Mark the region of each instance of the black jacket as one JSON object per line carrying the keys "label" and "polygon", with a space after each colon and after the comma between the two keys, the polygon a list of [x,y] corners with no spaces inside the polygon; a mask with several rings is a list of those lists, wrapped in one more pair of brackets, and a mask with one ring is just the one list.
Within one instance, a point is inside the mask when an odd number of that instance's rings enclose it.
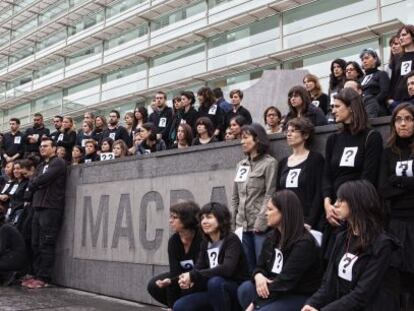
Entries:
{"label": "black jacket", "polygon": [[96,152],[94,153],[89,155],[85,155],[84,157],[84,161],[82,162],[87,163],[93,162],[100,161],[100,157]]}
{"label": "black jacket", "polygon": [[[43,136],[47,136],[51,135],[49,129],[43,126],[38,128],[33,127],[29,128],[25,131],[25,152],[27,153],[32,152],[39,153],[39,147]],[[30,135],[36,135],[37,137],[37,142],[33,143],[29,143],[29,139],[26,137]]]}
{"label": "black jacket", "polygon": [[[301,116],[308,118],[314,126],[319,126],[326,125],[327,121],[323,112],[320,108],[315,107],[312,103],[307,106],[306,112]],[[283,131],[287,130],[287,123],[292,119],[297,117],[291,110],[286,116],[283,123]]]}
{"label": "black jacket", "polygon": [[38,166],[36,174],[30,181],[30,188],[34,191],[32,205],[35,208],[50,208],[63,209],[65,200],[66,169],[66,165],[64,160],[55,156],[48,161],[44,161]]}
{"label": "black jacket", "polygon": [[252,118],[250,113],[245,107],[241,106],[240,105],[238,109],[235,113],[233,109],[226,113],[226,118],[225,123],[227,128],[228,127],[232,118],[239,115],[243,117],[247,123],[247,124],[251,124],[252,122]]}
{"label": "black jacket", "polygon": [[[395,88],[391,90],[392,94],[392,98],[397,101],[402,101],[409,98],[408,90],[406,83],[406,75],[414,69],[414,52],[404,52],[401,56],[395,63],[395,70],[392,71],[392,75],[391,79],[395,85]],[[406,66],[411,62],[411,66]],[[401,68],[404,63],[404,69]]]}
{"label": "black jacket", "polygon": [[159,111],[159,110],[154,111],[149,117],[149,122],[152,122],[156,128],[156,133],[158,134],[162,134],[162,138],[168,146],[170,142],[169,136],[173,120],[173,110],[169,107],[166,106],[163,110]]}
{"label": "black jacket", "polygon": [[101,142],[103,138],[105,138],[109,137],[114,141],[121,139],[122,140],[127,144],[129,140],[129,136],[128,132],[124,126],[118,125],[116,128],[110,129],[109,128],[105,130],[104,131],[102,135]]}
{"label": "black jacket", "polygon": [[383,71],[376,69],[371,69],[366,71],[361,84],[364,97],[374,97],[377,103],[381,106],[386,107],[386,100],[388,96],[389,92],[390,80],[387,73]]}
{"label": "black jacket", "polygon": [[10,208],[15,210],[20,209],[24,207],[24,201],[25,203],[24,197],[26,190],[29,181],[26,179],[24,179],[20,182],[16,181],[14,185],[16,186],[16,188],[14,192],[9,192],[10,199],[9,204]]}
{"label": "black jacket", "polygon": [[273,230],[267,234],[256,268],[253,273],[253,279],[258,272],[273,281],[268,285],[269,293],[269,298],[265,299],[258,297],[254,301],[255,306],[261,306],[289,295],[311,295],[320,287],[322,276],[321,251],[312,235],[304,228],[303,236],[289,248],[281,251],[283,256],[283,264],[282,269],[279,274],[273,273],[272,269],[275,259],[275,248],[278,248],[278,243],[280,238],[280,234]]}
{"label": "black jacket", "polygon": [[92,131],[90,135],[85,134],[83,131],[79,131],[77,135],[76,141],[76,145],[83,147],[85,147],[85,141],[89,139],[94,139],[93,133]]}
{"label": "black jacket", "polygon": [[208,250],[208,243],[205,239],[201,242],[200,251],[195,268],[195,269],[190,272],[190,279],[196,284],[204,283],[210,278],[216,276],[220,276],[224,278],[231,279],[239,283],[248,279],[247,261],[240,241],[236,234],[231,233],[224,238],[218,256],[218,265],[210,269],[207,248]]}
{"label": "black jacket", "polygon": [[332,254],[320,288],[306,303],[321,311],[347,311],[352,310],[371,311],[382,311],[399,310],[398,300],[392,288],[392,278],[395,278],[395,272],[390,267],[390,263],[392,255],[398,248],[397,243],[389,237],[386,233],[380,234],[368,249],[357,255],[358,257],[352,267],[352,280],[348,281],[343,279],[338,276],[338,266],[346,251],[347,239],[347,231],[338,234]]}
{"label": "black jacket", "polygon": [[75,131],[71,130],[65,130],[58,135],[56,139],[57,143],[56,142],[57,146],[61,146],[65,148],[66,153],[65,158],[65,160],[70,161],[72,157],[72,150],[76,143],[76,139],[77,135]]}
{"label": "black jacket", "polygon": [[215,129],[219,129],[220,131],[220,137],[222,137],[225,129],[225,114],[223,110],[218,106],[216,104],[209,106],[205,106],[201,105],[199,108],[199,117],[207,117],[212,121],[214,128]]}

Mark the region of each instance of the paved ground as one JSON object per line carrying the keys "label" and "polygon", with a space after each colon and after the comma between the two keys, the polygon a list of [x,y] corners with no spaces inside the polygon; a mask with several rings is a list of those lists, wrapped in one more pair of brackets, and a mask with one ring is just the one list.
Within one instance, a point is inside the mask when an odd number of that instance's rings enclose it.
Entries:
{"label": "paved ground", "polygon": [[60,311],[138,311],[161,311],[162,309],[158,307],[150,306],[88,293],[69,289],[54,287],[36,290],[30,290],[17,287],[0,287],[0,311],[42,310],[43,311],[55,310]]}

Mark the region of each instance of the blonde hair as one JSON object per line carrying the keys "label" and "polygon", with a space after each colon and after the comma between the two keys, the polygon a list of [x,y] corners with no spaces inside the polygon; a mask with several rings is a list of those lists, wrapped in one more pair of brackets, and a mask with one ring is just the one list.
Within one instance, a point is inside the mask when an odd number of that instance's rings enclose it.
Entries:
{"label": "blonde hair", "polygon": [[63,120],[66,119],[70,121],[72,125],[72,126],[69,130],[69,132],[74,131],[76,131],[76,126],[74,121],[72,117],[69,116],[65,116],[64,115]]}

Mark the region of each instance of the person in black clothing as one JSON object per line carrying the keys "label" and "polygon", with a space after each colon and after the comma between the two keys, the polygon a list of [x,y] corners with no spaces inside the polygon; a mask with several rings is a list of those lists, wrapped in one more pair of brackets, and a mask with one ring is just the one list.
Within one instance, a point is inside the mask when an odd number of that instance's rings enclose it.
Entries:
{"label": "person in black clothing", "polygon": [[93,131],[92,135],[93,139],[97,141],[99,147],[101,145],[105,131],[107,130],[107,122],[105,116],[96,116],[95,121],[95,128]]}
{"label": "person in black clothing", "polygon": [[34,212],[32,226],[32,247],[34,258],[34,277],[26,280],[22,282],[22,286],[30,288],[41,288],[47,286],[47,282],[51,282],[51,275],[53,267],[55,254],[55,247],[62,220],[65,197],[66,169],[65,161],[56,157],[56,144],[51,138],[43,138],[40,147],[40,153],[44,160],[38,167],[36,174],[30,181],[29,186],[33,191],[33,196],[32,205]]}
{"label": "person in black clothing", "polygon": [[251,124],[252,122],[252,118],[250,112],[240,104],[243,98],[243,93],[241,90],[235,89],[237,90],[233,90],[230,92],[230,96],[232,103],[232,110],[226,113],[226,118],[225,123],[226,127],[230,125],[230,120],[234,118],[236,116],[241,116],[245,119],[247,124]]}
{"label": "person in black clothing", "polygon": [[330,98],[330,103],[333,103],[333,96],[337,94],[343,88],[346,77],[345,71],[346,69],[346,64],[345,60],[341,59],[335,59],[335,60],[331,62],[330,71],[331,72],[329,80],[329,86],[328,95]]}
{"label": "person in black clothing", "polygon": [[322,183],[322,179],[324,159],[320,153],[309,150],[313,139],[314,128],[310,121],[304,118],[296,118],[289,121],[287,131],[287,143],[292,149],[293,153],[289,156],[282,159],[279,163],[277,181],[277,189],[281,190],[286,189],[292,190],[299,198],[302,206],[305,219],[305,224],[309,229],[318,227],[321,216],[323,212]]}
{"label": "person in black clothing", "polygon": [[27,263],[27,259],[24,239],[17,229],[10,225],[5,223],[4,219],[4,215],[0,211],[0,281],[7,280],[5,285],[10,285],[13,281],[16,275],[16,273],[25,268]]}
{"label": "person in black clothing", "polygon": [[379,184],[379,192],[386,201],[390,212],[390,216],[389,231],[399,239],[403,244],[399,257],[402,261],[400,269],[402,272],[402,285],[404,293],[404,299],[403,303],[407,304],[409,298],[413,307],[414,305],[414,292],[413,288],[414,276],[414,212],[413,208],[414,196],[414,168],[413,164],[414,158],[414,106],[408,103],[402,103],[397,106],[392,115],[390,136],[387,143],[387,147],[383,153],[381,164]]}
{"label": "person in black clothing", "polygon": [[49,136],[50,132],[48,128],[45,128],[42,114],[38,113],[35,113],[33,119],[33,128],[28,128],[25,132],[25,138],[24,142],[25,146],[25,152],[24,156],[26,159],[28,155],[32,153],[39,155],[39,148],[42,137]]}
{"label": "person in black clothing", "polygon": [[90,139],[92,139],[94,138],[93,133],[94,128],[93,127],[93,121],[87,120],[85,121],[83,121],[82,128],[77,134],[76,145],[80,146],[84,148],[85,146],[85,142]]}
{"label": "person in black clothing", "polygon": [[207,117],[200,117],[196,122],[195,124],[197,132],[197,136],[193,141],[192,145],[202,145],[212,143],[217,141],[216,137],[214,135],[214,125],[211,120]]}
{"label": "person in black clothing", "polygon": [[162,139],[165,143],[167,145],[171,144],[169,136],[173,119],[173,110],[167,106],[167,96],[164,92],[158,91],[155,96],[155,110],[150,115],[148,120],[155,125],[157,139],[160,140]]}
{"label": "person in black clothing", "polygon": [[119,125],[120,113],[116,110],[112,110],[109,114],[109,123],[107,129],[105,130],[104,131],[102,135],[102,139],[108,137],[115,141],[120,139],[123,140],[126,144],[129,140],[129,136],[127,131],[124,126]]}
{"label": "person in black clothing", "polygon": [[381,64],[381,61],[375,50],[369,48],[363,50],[360,55],[360,57],[365,74],[361,81],[365,108],[369,118],[375,118],[375,117],[388,115],[387,99],[389,92],[390,81],[386,72],[378,69]]}
{"label": "person in black clothing", "polygon": [[97,144],[95,140],[91,139],[85,141],[85,150],[84,163],[89,163],[93,162],[100,161],[100,157],[97,153]]}
{"label": "person in black clothing", "polygon": [[4,134],[4,142],[3,140],[4,152],[3,156],[4,158],[3,165],[8,162],[10,162],[22,157],[24,154],[24,134],[19,130],[20,124],[20,120],[16,118],[11,118],[9,122],[10,128],[10,132]]}
{"label": "person in black clothing", "polygon": [[339,94],[335,95],[333,110],[336,122],[344,125],[339,132],[330,135],[326,143],[324,172],[323,174],[322,191],[324,200],[325,214],[328,224],[325,226],[323,247],[325,252],[325,258],[328,259],[335,239],[335,234],[342,229],[341,222],[336,216],[333,204],[336,199],[336,193],[340,185],[347,181],[352,180],[365,179],[376,185],[378,174],[382,150],[382,136],[376,131],[369,128],[367,115],[362,103],[361,96],[354,90],[350,88],[345,88]]}
{"label": "person in black clothing", "polygon": [[63,117],[58,115],[57,115],[53,117],[53,122],[55,129],[55,131],[50,134],[50,137],[56,142],[61,132],[62,127]]}
{"label": "person in black clothing", "polygon": [[396,65],[399,61],[399,57],[400,58],[404,51],[401,45],[398,34],[394,34],[389,40],[388,43],[390,50],[390,57],[388,63],[385,70],[388,74],[390,78],[390,93],[388,99],[388,105],[391,105],[393,101],[392,99],[394,90],[396,86],[396,77],[397,79]]}
{"label": "person in black clothing", "polygon": [[133,128],[135,133],[138,133],[142,125],[143,124],[148,122],[148,111],[146,107],[140,106],[141,107],[136,107],[134,111],[134,117]]}
{"label": "person in black clothing", "polygon": [[133,112],[126,112],[124,116],[125,129],[127,130],[128,136],[128,140],[126,143],[129,149],[130,148],[131,148],[133,144],[133,138],[136,132],[136,130],[133,125],[134,125],[134,123],[135,117]]}
{"label": "person in black clothing", "polygon": [[107,138],[103,138],[101,142],[100,153],[100,154],[105,153],[112,152],[112,150],[113,140],[109,137],[105,137]]}
{"label": "person in black clothing", "polygon": [[201,243],[199,256],[193,270],[181,274],[178,282],[181,289],[186,289],[195,288],[197,292],[185,296],[176,301],[173,307],[174,311],[204,310],[211,309],[215,311],[228,310],[239,310],[237,299],[237,288],[239,284],[248,278],[247,264],[242,247],[241,242],[236,234],[231,232],[231,217],[230,212],[227,207],[219,203],[212,202],[203,206],[199,214],[200,220],[200,225],[203,232],[204,239]]}
{"label": "person in black clothing", "polygon": [[65,160],[69,162],[71,161],[72,153],[72,148],[75,146],[76,142],[76,137],[77,137],[73,119],[69,116],[65,116],[63,119],[61,132],[57,138],[56,142],[57,146],[66,148],[65,149]]}
{"label": "person in black clothing", "polygon": [[9,198],[9,206],[8,210],[6,214],[6,221],[12,225],[16,225],[19,221],[19,219],[23,211],[24,205],[24,196],[26,189],[28,185],[28,179],[22,174],[22,170],[20,162],[22,160],[17,160],[14,164],[13,173],[15,182],[10,190],[8,194]]}
{"label": "person in black clothing", "polygon": [[265,311],[276,310],[299,310],[305,302],[320,286],[322,275],[320,249],[316,241],[309,231],[304,226],[304,218],[300,200],[291,190],[283,190],[274,194],[268,202],[266,211],[267,223],[271,230],[267,235],[257,265],[252,274],[252,281],[247,281],[238,288],[238,299],[244,311],[261,310]]}
{"label": "person in black clothing", "polygon": [[[185,91],[181,93],[181,98],[180,102],[181,108],[175,116],[174,121],[171,128],[171,132],[178,131],[178,126],[183,123],[187,124],[191,127],[192,131],[193,138],[196,134],[195,122],[198,118],[198,112],[192,107],[195,102],[195,97],[192,91]],[[173,142],[175,143],[176,137],[169,135],[174,138]]]}
{"label": "person in black clothing", "polygon": [[346,80],[351,80],[362,81],[362,79],[364,75],[364,73],[360,66],[357,62],[353,61],[349,61],[346,63],[345,72]]}
{"label": "person in black clothing", "polygon": [[341,185],[337,193],[337,199],[335,205],[335,213],[338,219],[348,222],[349,227],[338,235],[321,287],[306,303],[301,311],[311,311],[363,310],[382,311],[399,310],[398,294],[395,288],[395,282],[398,278],[395,270],[390,265],[391,259],[398,249],[398,244],[384,231],[384,211],[374,186],[367,180],[349,181]]}
{"label": "person in black clothing", "polygon": [[197,98],[200,104],[199,111],[199,117],[206,117],[210,119],[213,125],[214,131],[213,135],[219,140],[221,140],[224,133],[225,127],[225,115],[224,111],[220,107],[220,106],[215,103],[216,101],[214,95],[212,91],[209,87],[203,87],[198,90],[197,94]]}
{"label": "person in black clothing", "polygon": [[164,150],[166,150],[166,146],[165,142],[161,139],[158,139],[156,134],[157,130],[155,125],[150,122],[146,122],[148,123],[143,124],[140,130],[139,134],[141,137],[142,141],[140,145],[138,147],[136,151],[136,154],[148,154]]}
{"label": "person in black clothing", "polygon": [[3,182],[3,183],[0,194],[0,212],[6,213],[7,210],[9,205],[9,193],[13,187],[15,183],[14,174],[13,172],[14,168],[14,162],[8,162],[5,167],[5,176],[2,176]]}
{"label": "person in black clothing", "polygon": [[75,145],[72,149],[72,156],[71,165],[76,165],[84,163],[84,150],[81,146],[77,145]]}
{"label": "person in black clothing", "polygon": [[311,100],[309,94],[306,89],[302,86],[295,86],[290,89],[288,93],[288,102],[289,110],[288,114],[284,118],[283,126],[284,132],[287,128],[287,123],[292,119],[298,117],[298,118],[305,117],[309,119],[314,126],[326,125],[327,123],[326,119],[321,109],[316,107],[311,104]]}
{"label": "person in black clothing", "polygon": [[191,201],[186,201],[171,206],[170,211],[170,218],[169,222],[171,228],[174,233],[170,238],[168,244],[169,272],[158,275],[151,279],[148,284],[147,290],[154,299],[172,309],[175,302],[181,297],[193,291],[194,290],[180,289],[178,282],[178,278],[180,274],[187,272],[193,269],[200,250],[200,245],[202,240],[202,236],[198,224],[198,213],[200,209],[198,205]]}
{"label": "person in black clothing", "polygon": [[247,125],[247,121],[246,120],[242,115],[237,115],[233,117],[232,117],[229,122],[229,126],[231,130],[231,134],[233,135],[233,139],[241,139],[241,135],[242,131],[241,130],[244,125]]}
{"label": "person in black clothing", "polygon": [[319,81],[318,77],[312,74],[308,74],[303,78],[303,82],[306,89],[308,91],[311,98],[311,102],[314,106],[319,108],[323,111],[325,115],[328,113],[329,109],[329,96],[326,94],[322,92],[322,88]]}
{"label": "person in black clothing", "polygon": [[394,108],[400,103],[405,100],[409,97],[407,92],[406,83],[406,75],[410,72],[414,70],[414,25],[403,25],[399,30],[397,34],[399,38],[401,46],[404,52],[401,55],[395,65],[395,70],[393,70],[391,79],[392,83],[395,87],[390,91],[393,91],[392,97],[393,101],[392,108]]}

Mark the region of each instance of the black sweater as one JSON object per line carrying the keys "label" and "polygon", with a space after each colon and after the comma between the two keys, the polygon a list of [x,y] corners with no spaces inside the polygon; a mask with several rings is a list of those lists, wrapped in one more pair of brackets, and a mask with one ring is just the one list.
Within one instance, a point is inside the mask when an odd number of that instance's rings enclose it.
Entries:
{"label": "black sweater", "polygon": [[[319,126],[326,125],[327,121],[323,112],[320,108],[318,108],[311,104],[308,104],[306,110],[302,115],[302,117],[305,117],[309,119],[314,126]],[[297,115],[292,111],[290,111],[286,116],[284,120],[283,130],[287,130],[287,123],[292,119],[297,117]]]}
{"label": "black sweater", "polygon": [[[411,151],[410,145],[414,139],[397,139],[397,146],[400,150],[400,154],[396,153],[389,148],[385,149],[382,156],[379,183],[379,192],[382,196],[389,204],[391,216],[405,219],[409,218],[414,219],[414,192],[413,161],[414,157]],[[407,164],[409,169],[404,173],[401,164]],[[408,161],[404,163],[400,161]]]}
{"label": "black sweater", "polygon": [[13,156],[19,153],[19,157],[22,157],[24,152],[24,136],[22,132],[18,131],[14,134],[11,133],[11,132],[4,134],[3,143],[5,155],[6,154],[9,156]]}
{"label": "black sweater", "polygon": [[14,186],[16,187],[14,192],[9,192],[10,199],[9,204],[10,208],[15,210],[23,208],[25,200],[24,197],[28,183],[28,179],[24,179],[19,182],[17,180]]}
{"label": "black sweater", "polygon": [[72,157],[72,150],[76,143],[76,138],[77,136],[75,131],[71,130],[65,130],[59,134],[56,140],[57,142],[57,146],[61,146],[65,148],[66,153],[65,158],[65,160],[70,161]]}
{"label": "black sweater", "polygon": [[225,128],[225,114],[223,110],[218,106],[216,104],[209,106],[200,105],[199,109],[199,117],[207,117],[212,121],[214,128],[215,129],[219,129],[220,131],[220,135],[221,137],[223,133]]}
{"label": "black sweater", "polygon": [[241,106],[240,105],[236,112],[235,113],[233,109],[226,113],[226,118],[225,123],[227,128],[228,127],[232,118],[239,115],[243,117],[247,123],[247,124],[251,124],[252,122],[252,118],[250,113],[245,107]]}
{"label": "black sweater", "polygon": [[396,243],[388,236],[384,233],[379,235],[369,248],[361,252],[355,252],[351,246],[348,252],[358,256],[353,263],[351,272],[352,280],[348,281],[338,276],[339,272],[339,263],[346,253],[347,237],[347,231],[338,234],[336,241],[328,266],[324,276],[321,288],[305,303],[321,311],[344,311],[348,310],[379,311],[399,310],[398,303],[392,292],[390,279],[395,276],[390,268],[390,263],[392,254],[398,247]]}
{"label": "black sweater", "polygon": [[387,73],[383,71],[376,69],[370,69],[366,71],[361,84],[362,86],[363,96],[367,98],[372,97],[376,100],[379,105],[386,106],[386,100],[389,94],[390,80]]}
{"label": "black sweater", "polygon": [[261,306],[288,295],[311,295],[318,289],[321,283],[322,274],[321,255],[320,249],[311,234],[304,228],[302,237],[287,249],[280,250],[283,257],[283,265],[279,274],[271,272],[275,261],[275,250],[278,246],[280,234],[273,230],[267,234],[256,268],[253,273],[253,278],[258,273],[262,274],[273,282],[267,285],[270,293],[269,298],[265,299],[258,297],[254,301],[255,306]]}
{"label": "black sweater", "polygon": [[87,155],[84,156],[84,161],[82,162],[87,163],[93,162],[100,161],[100,157],[95,151],[95,153]]}
{"label": "black sweater", "polygon": [[168,305],[171,309],[176,300],[181,297],[181,291],[178,284],[178,276],[183,273],[191,271],[194,267],[198,255],[200,251],[200,246],[202,239],[202,234],[197,230],[188,252],[186,253],[180,237],[178,233],[173,234],[170,238],[168,244],[168,249],[169,265],[170,271],[169,277],[172,281],[171,286],[167,288],[167,297]]}
{"label": "black sweater", "polygon": [[[288,156],[279,162],[277,182],[277,190],[290,189],[298,196],[302,204],[305,218],[305,223],[312,227],[316,226],[323,211],[322,184],[323,169],[324,163],[324,159],[320,153],[310,151],[307,159],[298,165],[292,167],[288,167]],[[296,180],[298,183],[292,182]]]}
{"label": "black sweater", "polygon": [[195,283],[196,285],[205,282],[210,278],[216,276],[220,276],[224,278],[230,279],[239,283],[248,279],[248,272],[247,263],[241,242],[235,233],[231,233],[224,238],[218,256],[218,264],[215,268],[210,268],[208,254],[208,241],[204,240],[201,242],[200,251],[195,268],[195,269],[190,272],[191,281]]}
{"label": "black sweater", "polygon": [[320,108],[324,113],[325,115],[328,113],[329,109],[330,100],[328,95],[324,93],[323,93],[318,97],[311,97],[312,99],[312,104],[316,107]]}
{"label": "black sweater", "polygon": [[169,142],[170,144],[169,136],[173,120],[173,110],[169,107],[164,107],[161,111],[157,110],[152,113],[149,117],[149,122],[153,123],[156,129],[156,133],[162,135],[162,138],[168,146]]}
{"label": "black sweater", "polygon": [[103,132],[101,140],[108,137],[112,139],[114,141],[121,139],[122,140],[127,144],[129,140],[129,135],[125,127],[119,125],[114,128],[110,129],[111,128],[108,128]]}
{"label": "black sweater", "polygon": [[[367,129],[353,136],[346,126],[341,132],[332,134],[328,139],[326,144],[325,161],[322,186],[323,198],[329,197],[333,202],[336,198],[336,192],[341,184],[347,181],[353,180],[366,179],[376,186],[382,150],[383,148],[381,135],[376,130]],[[353,162],[351,153],[355,158]],[[345,148],[355,148],[346,150]],[[356,150],[356,155],[352,152]],[[342,157],[344,162],[341,164]]]}
{"label": "black sweater", "polygon": [[[43,136],[47,136],[51,135],[49,129],[43,126],[38,128],[33,127],[29,128],[25,131],[25,152],[32,152],[39,153],[39,147]],[[27,136],[29,136],[30,135],[36,135],[38,140],[34,143],[29,143]]]}
{"label": "black sweater", "polygon": [[[391,90],[394,100],[401,101],[405,100],[405,99],[409,98],[407,86],[405,77],[410,71],[414,70],[414,52],[406,52],[399,58],[395,65],[395,70],[392,71],[392,79],[395,84],[395,89]],[[410,64],[410,60],[411,62],[411,67]]]}

